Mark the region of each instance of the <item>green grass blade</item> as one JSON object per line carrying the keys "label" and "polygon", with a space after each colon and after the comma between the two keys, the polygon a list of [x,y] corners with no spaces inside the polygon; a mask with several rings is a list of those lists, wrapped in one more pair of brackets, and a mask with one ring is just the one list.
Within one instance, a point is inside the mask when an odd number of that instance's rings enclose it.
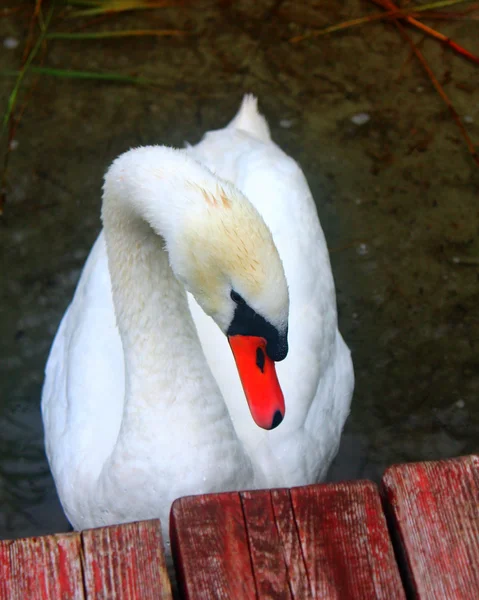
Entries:
{"label": "green grass blade", "polygon": [[[44,75],[62,78],[89,80],[96,80],[113,82],[128,83],[138,85],[160,85],[159,82],[150,79],[125,75],[121,74],[83,71],[42,67],[31,67],[29,72]],[[6,70],[1,70],[0,76],[18,76],[18,71]]]}
{"label": "green grass blade", "polygon": [[64,4],[68,6],[98,6],[98,2],[91,0],[63,0],[63,4]]}
{"label": "green grass blade", "polygon": [[63,32],[54,32],[47,35],[47,39],[76,40],[94,40],[114,38],[141,36],[154,36],[158,37],[171,36],[180,36],[187,35],[188,32],[177,30],[123,30],[119,31],[86,32],[75,33]]}
{"label": "green grass blade", "polygon": [[15,106],[19,90],[24,77],[43,42],[45,38],[50,21],[53,14],[54,5],[53,3],[42,26],[41,32],[34,46],[28,56],[22,68],[17,73],[17,80],[9,97],[6,110],[3,118],[2,127],[0,134],[0,137],[2,137],[6,129]]}
{"label": "green grass blade", "polygon": [[93,16],[109,13],[116,13],[137,10],[147,10],[157,8],[163,8],[172,4],[167,0],[99,0],[95,1],[87,0],[69,0],[67,3],[71,5],[78,5],[91,7],[75,11],[72,16],[80,17]]}
{"label": "green grass blade", "polygon": [[98,6],[100,3],[96,0],[64,0],[61,2],[65,5],[70,6]]}
{"label": "green grass blade", "polygon": [[473,0],[438,0],[438,1],[422,5],[411,7],[413,8],[409,8],[404,12],[420,12],[438,9],[438,8],[442,8],[459,4],[472,1]]}

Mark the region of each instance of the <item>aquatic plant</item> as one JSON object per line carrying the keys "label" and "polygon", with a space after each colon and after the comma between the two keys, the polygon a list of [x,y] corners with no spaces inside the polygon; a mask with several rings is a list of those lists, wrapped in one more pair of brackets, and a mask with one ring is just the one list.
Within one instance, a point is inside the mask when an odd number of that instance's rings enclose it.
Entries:
{"label": "aquatic plant", "polygon": [[[93,42],[106,39],[121,40],[127,37],[153,36],[158,37],[177,37],[187,35],[188,32],[176,29],[97,29],[99,22],[103,23],[114,16],[129,11],[141,11],[178,6],[178,0],[34,0],[21,66],[18,70],[1,70],[0,75],[14,77],[15,81],[2,119],[1,138],[5,144],[3,167],[0,179],[0,215],[2,214],[6,198],[8,162],[16,130],[40,75],[81,80],[94,80],[131,85],[154,86],[161,84],[152,79],[130,74],[105,71],[78,70],[44,65],[46,45],[60,39],[75,42]],[[450,20],[473,20],[478,18],[475,12],[479,10],[479,1],[471,4],[471,0],[438,0],[424,4],[402,6],[392,0],[369,0],[382,8],[384,12],[371,14],[319,29],[312,29],[290,39],[292,44],[375,22],[393,23],[404,40],[411,47],[411,55],[415,56],[448,109],[461,134],[474,161],[479,165],[479,156],[462,120],[418,45],[405,28],[411,27],[434,39],[452,51],[479,66],[479,57],[445,35],[425,24],[423,19]],[[28,74],[36,75],[30,83],[29,91],[24,93],[23,102],[19,107],[20,92]],[[5,9],[3,14],[7,15],[26,9],[24,5]],[[468,4],[467,8],[457,9],[459,4]],[[445,11],[446,7],[455,9]],[[63,29],[57,29],[60,23]]]}
{"label": "aquatic plant", "polygon": [[[33,64],[39,55],[44,56],[47,40],[91,41],[109,39],[121,39],[127,37],[151,36],[158,37],[185,35],[187,32],[175,29],[104,30],[87,32],[61,31],[50,31],[50,26],[58,21],[76,17],[107,16],[126,11],[162,8],[175,4],[162,0],[65,0],[61,1],[35,0],[24,48],[22,64],[18,70],[1,70],[0,75],[15,77],[15,83],[9,96],[6,109],[3,116],[0,134],[0,139],[6,139],[2,173],[0,180],[0,215],[2,215],[6,199],[8,165],[12,144],[16,130],[31,94],[27,94],[21,107],[17,108],[20,90],[28,73],[39,75],[73,79],[86,79],[138,85],[156,85],[156,82],[151,79],[113,72],[96,72],[43,66],[43,58],[40,58],[40,64]],[[13,8],[4,13],[8,15],[17,10]],[[88,7],[80,10],[72,8],[76,6]],[[90,22],[82,23],[82,27],[89,27]],[[35,86],[35,81],[30,87],[31,92]]]}
{"label": "aquatic plant", "polygon": [[[440,8],[461,4],[470,0],[443,0],[421,5],[400,7],[391,0],[370,0],[375,4],[381,6],[386,12],[366,16],[336,24],[319,30],[313,30],[301,35],[291,38],[291,43],[297,43],[309,38],[317,37],[376,21],[392,21],[405,41],[409,44],[413,53],[421,64],[432,84],[446,105],[453,119],[458,127],[471,155],[475,162],[479,165],[479,155],[459,115],[427,61],[423,53],[405,29],[404,24],[414,27],[423,33],[435,39],[461,56],[479,66],[479,56],[475,55],[448,37],[423,23],[418,18],[424,13],[429,13],[425,16],[431,16],[430,11]],[[433,17],[446,18],[452,20],[456,18],[467,18],[468,13],[479,9],[479,4],[476,3],[461,13],[432,13]]]}

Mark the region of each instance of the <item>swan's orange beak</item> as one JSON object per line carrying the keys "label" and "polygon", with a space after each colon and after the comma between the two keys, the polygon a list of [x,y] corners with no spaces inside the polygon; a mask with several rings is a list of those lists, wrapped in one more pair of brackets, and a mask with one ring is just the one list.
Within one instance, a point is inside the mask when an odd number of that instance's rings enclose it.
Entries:
{"label": "swan's orange beak", "polygon": [[241,335],[228,336],[229,343],[232,350],[245,394],[251,414],[256,424],[260,427],[268,430],[273,429],[281,423],[284,417],[285,411],[284,397],[277,378],[274,361],[266,354],[266,340],[261,337]]}

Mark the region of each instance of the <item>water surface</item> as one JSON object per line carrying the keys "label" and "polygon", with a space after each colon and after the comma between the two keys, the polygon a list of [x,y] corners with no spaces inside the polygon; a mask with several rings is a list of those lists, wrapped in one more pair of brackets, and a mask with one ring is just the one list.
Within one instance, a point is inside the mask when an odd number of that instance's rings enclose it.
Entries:
{"label": "water surface", "polygon": [[[308,26],[323,26],[367,11],[367,3],[326,1],[320,3],[268,2],[197,2],[190,6],[111,18],[104,26],[122,28],[146,27],[190,29],[192,34],[184,39],[145,39],[81,43],[50,41],[44,60],[50,66],[91,70],[113,70],[158,80],[159,87],[138,87],[107,83],[39,78],[18,129],[10,159],[8,201],[0,227],[0,504],[0,536],[13,537],[65,530],[68,526],[58,503],[43,452],[40,400],[43,369],[54,333],[73,292],[89,249],[98,232],[102,174],[113,158],[133,145],[158,143],[180,146],[185,139],[196,143],[203,131],[222,126],[233,116],[245,91],[257,93],[276,141],[302,165],[310,183],[329,245],[337,290],[341,330],[353,353],[357,382],[353,405],[338,457],[329,475],[333,479],[368,477],[378,480],[385,467],[393,462],[439,458],[477,451],[479,435],[479,241],[479,174],[445,108],[392,27],[380,24],[294,45],[287,40]],[[461,115],[467,117],[469,134],[479,140],[479,93],[476,68],[444,51],[433,42],[424,41],[423,49]],[[28,13],[20,12],[0,20],[0,40],[11,36],[22,43],[15,49],[0,48],[3,65],[18,68],[28,24]],[[443,24],[441,28],[478,54],[477,27],[474,23]],[[0,101],[4,107],[13,81],[0,78]],[[73,26],[67,21],[57,29]]]}

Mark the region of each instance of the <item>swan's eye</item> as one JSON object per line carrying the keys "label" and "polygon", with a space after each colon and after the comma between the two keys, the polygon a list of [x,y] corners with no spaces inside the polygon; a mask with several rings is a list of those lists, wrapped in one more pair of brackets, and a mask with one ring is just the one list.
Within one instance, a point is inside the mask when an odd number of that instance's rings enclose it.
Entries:
{"label": "swan's eye", "polygon": [[244,305],[245,303],[244,299],[236,292],[233,290],[232,289],[230,295],[232,300],[238,305]]}

